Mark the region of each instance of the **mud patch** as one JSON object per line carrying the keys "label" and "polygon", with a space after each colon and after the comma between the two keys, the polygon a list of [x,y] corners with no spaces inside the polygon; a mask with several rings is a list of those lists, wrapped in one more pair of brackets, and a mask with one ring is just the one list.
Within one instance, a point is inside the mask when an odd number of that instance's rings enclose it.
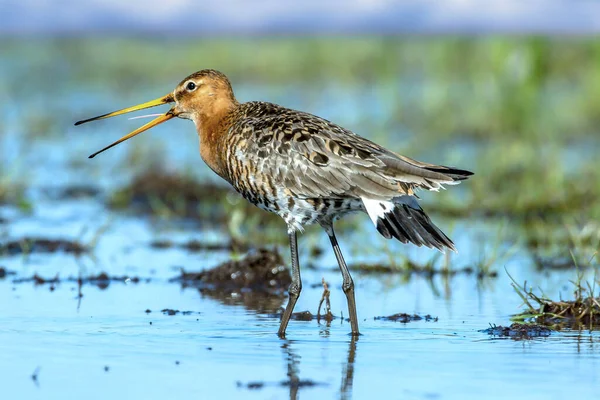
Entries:
{"label": "mud patch", "polygon": [[291,276],[289,271],[283,264],[283,260],[280,254],[274,250],[260,249],[250,253],[240,260],[234,260],[223,263],[209,270],[198,272],[182,272],[180,276],[169,281],[180,282],[183,287],[197,287],[202,296],[213,298],[226,305],[242,305],[248,309],[260,312],[272,313],[280,308],[285,300],[285,292],[291,282]]}
{"label": "mud patch", "polygon": [[76,255],[80,255],[89,251],[88,247],[76,241],[61,239],[54,239],[42,238],[26,237],[19,240],[4,242],[6,243],[0,243],[0,254],[9,255],[14,255],[36,253],[50,253],[61,252],[70,253]]}
{"label": "mud patch", "polygon": [[546,337],[551,336],[552,330],[545,326],[537,324],[526,324],[514,323],[508,327],[492,325],[488,328],[483,330],[479,330],[479,332],[486,333],[493,336],[500,337],[508,337],[516,340],[529,339],[541,337]]}
{"label": "mud patch", "polygon": [[419,321],[424,320],[428,322],[437,322],[439,317],[433,317],[430,315],[420,316],[416,314],[411,315],[404,313],[398,313],[388,316],[382,316],[374,317],[374,320],[391,321],[395,322],[406,323],[414,321]]}
{"label": "mud patch", "polygon": [[280,254],[275,250],[260,249],[250,253],[242,259],[225,262],[209,270],[200,272],[182,272],[180,276],[170,280],[180,282],[186,286],[191,286],[208,289],[243,289],[277,291],[285,291],[291,283],[291,276],[289,271],[283,264],[283,260]]}

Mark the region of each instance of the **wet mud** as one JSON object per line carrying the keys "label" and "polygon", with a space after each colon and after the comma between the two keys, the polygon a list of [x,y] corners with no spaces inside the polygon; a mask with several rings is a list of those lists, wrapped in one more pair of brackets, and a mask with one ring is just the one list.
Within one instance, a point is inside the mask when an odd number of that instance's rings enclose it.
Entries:
{"label": "wet mud", "polygon": [[260,249],[251,252],[241,259],[224,262],[211,269],[199,272],[190,272],[182,271],[179,277],[172,278],[170,282],[180,282],[183,288],[190,287],[197,288],[202,296],[212,298],[226,305],[241,305],[248,309],[261,313],[273,313],[280,309],[286,300],[285,293],[291,282],[291,276],[289,270],[284,264],[281,255],[275,250]]}
{"label": "wet mud", "polygon": [[284,262],[279,252],[275,250],[260,249],[250,253],[240,260],[227,261],[209,270],[198,272],[190,272],[182,271],[181,275],[170,281],[180,282],[185,286],[192,286],[207,289],[221,289],[238,290],[243,289],[260,290],[272,292],[286,291],[291,282],[291,276],[288,268],[284,266]]}

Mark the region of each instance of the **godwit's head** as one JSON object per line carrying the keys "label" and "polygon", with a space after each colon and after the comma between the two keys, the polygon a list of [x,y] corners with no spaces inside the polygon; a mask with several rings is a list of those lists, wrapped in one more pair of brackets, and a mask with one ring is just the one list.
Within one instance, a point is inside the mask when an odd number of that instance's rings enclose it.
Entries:
{"label": "godwit's head", "polygon": [[210,69],[205,69],[192,74],[180,82],[172,93],[151,101],[88,119],[76,122],[75,126],[96,120],[103,119],[169,103],[175,103],[171,109],[148,123],[121,138],[117,141],[90,156],[91,159],[98,154],[157,125],[176,117],[193,120],[200,135],[205,126],[218,120],[238,104],[236,100],[229,80],[223,73]]}

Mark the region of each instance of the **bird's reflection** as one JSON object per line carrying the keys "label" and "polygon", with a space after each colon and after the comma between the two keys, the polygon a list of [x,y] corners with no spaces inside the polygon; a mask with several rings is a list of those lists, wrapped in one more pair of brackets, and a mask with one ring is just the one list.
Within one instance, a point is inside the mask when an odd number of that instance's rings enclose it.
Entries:
{"label": "bird's reflection", "polygon": [[[286,364],[287,368],[287,374],[288,380],[282,383],[289,388],[289,396],[290,400],[296,400],[299,389],[305,387],[312,387],[322,384],[311,380],[304,380],[300,379],[300,365],[301,357],[294,348],[294,341],[289,340],[285,340],[281,346]],[[354,371],[354,366],[356,358],[357,346],[358,338],[353,336],[349,340],[347,353],[341,372],[341,384],[339,394],[339,398],[343,400],[352,398],[352,394]]]}
{"label": "bird's reflection", "polygon": [[356,342],[358,341],[358,337],[352,336],[349,344],[349,348],[347,354],[347,359],[345,364],[342,370],[342,376],[340,392],[340,399],[347,399],[351,398],[353,384],[354,370],[354,366],[356,355]]}
{"label": "bird's reflection", "polygon": [[297,396],[297,393],[300,386],[299,371],[300,358],[292,348],[292,341],[285,340],[281,347],[284,353],[286,361],[288,381],[285,383],[289,384],[289,391],[290,399],[296,400]]}

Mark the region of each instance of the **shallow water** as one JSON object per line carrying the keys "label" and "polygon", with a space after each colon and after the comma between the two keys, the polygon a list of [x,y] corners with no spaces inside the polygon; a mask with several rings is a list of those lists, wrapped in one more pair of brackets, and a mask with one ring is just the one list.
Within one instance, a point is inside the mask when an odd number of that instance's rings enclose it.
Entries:
{"label": "shallow water", "polygon": [[[127,397],[169,398],[173,396],[277,398],[367,398],[503,398],[527,393],[528,398],[563,398],[567,396],[594,398],[599,383],[600,339],[598,332],[554,332],[550,337],[519,341],[494,338],[478,331],[491,324],[508,325],[510,316],[519,310],[520,299],[513,292],[508,278],[502,270],[498,278],[478,281],[474,275],[458,275],[449,279],[354,273],[362,337],[354,342],[348,334],[350,324],[338,318],[331,323],[290,321],[287,340],[277,338],[278,318],[243,307],[240,292],[226,297],[231,306],[191,288],[184,288],[168,279],[178,275],[178,266],[191,270],[207,268],[229,258],[228,253],[192,253],[173,248],[164,250],[151,248],[148,243],[157,236],[157,227],[143,219],[114,215],[116,221],[100,240],[93,257],[60,254],[2,257],[3,266],[18,273],[0,281],[0,346],[3,393],[6,398]],[[12,221],[9,236],[21,237],[33,233],[46,237],[65,236],[93,218],[100,208],[95,202],[67,201],[59,203],[43,202],[36,215]],[[331,283],[332,310],[336,316],[347,311],[333,255],[328,250],[318,259],[302,254],[301,261],[312,261],[320,269],[302,269],[304,288],[296,309],[315,312],[322,293],[321,278]],[[517,256],[505,265],[517,280],[541,286],[546,294],[569,296],[572,288],[564,285],[574,274],[554,271],[549,278],[532,270]],[[111,282],[106,289],[84,283],[79,300],[77,282],[60,282],[51,292],[49,284],[14,283],[15,279],[37,273],[45,278],[95,275],[100,272],[141,277],[141,283]],[[438,321],[414,321],[406,324],[373,319],[400,312],[430,314]],[[216,232],[191,231],[180,227],[173,233],[176,241],[219,236]],[[170,316],[159,312],[166,308],[193,312]],[[466,222],[460,232],[478,231]],[[458,243],[467,243],[468,235],[458,235]],[[343,249],[354,240],[341,237]],[[285,305],[285,297],[273,303]],[[347,251],[350,264],[356,259]]]}
{"label": "shallow water", "polygon": [[[120,99],[95,86],[93,91],[71,86],[65,92],[43,92],[16,105],[5,101],[0,129],[1,168],[12,179],[26,183],[31,212],[0,204],[0,241],[18,239],[27,236],[76,239],[89,243],[102,228],[94,252],[77,258],[66,253],[0,256],[0,266],[16,273],[0,280],[0,376],[2,398],[166,398],[192,396],[203,398],[390,398],[445,399],[525,397],[529,399],[594,398],[600,381],[600,332],[554,332],[548,337],[521,341],[492,337],[480,332],[491,324],[510,325],[510,316],[520,311],[520,299],[513,290],[505,268],[517,282],[527,282],[552,298],[571,298],[576,271],[537,272],[526,252],[518,246],[510,257],[500,258],[493,266],[499,277],[480,280],[472,273],[445,278],[398,274],[363,274],[353,271],[362,337],[355,341],[348,334],[350,325],[339,317],[331,323],[291,321],[285,341],[277,337],[278,317],[244,305],[242,292],[220,298],[169,281],[183,268],[187,271],[207,269],[232,258],[228,252],[190,252],[178,248],[156,249],[149,245],[154,240],[167,238],[179,244],[191,239],[207,241],[228,240],[225,234],[201,223],[141,217],[106,209],[106,196],[155,157],[164,169],[188,170],[198,177],[215,179],[197,155],[197,140],[188,121],[173,121],[89,161],[85,157],[141,123],[122,118],[77,128],[71,127],[74,120],[161,95],[150,87]],[[356,88],[347,89],[347,96],[333,94],[340,88],[325,88],[316,99],[310,90],[284,88],[241,84],[235,89],[242,100],[261,98],[315,112],[352,127],[391,113],[373,98],[372,108],[363,109]],[[300,238],[303,290],[295,310],[315,312],[322,294],[321,278],[330,283],[332,310],[337,317],[348,314],[336,262],[325,235],[311,229]],[[493,251],[507,252],[520,238],[505,221],[455,221],[433,217],[452,236],[461,252],[448,258],[452,269],[473,265]],[[407,257],[416,262],[429,262],[437,253],[387,241],[378,235],[366,216],[359,216],[359,229],[338,234],[348,264],[363,262],[385,263]],[[24,112],[42,105],[69,112],[53,121],[47,134],[31,135]],[[106,288],[85,284],[79,289],[75,278],[103,273],[115,276],[141,277],[141,281],[111,282]],[[437,321],[414,321],[406,324],[373,319],[401,312],[437,316]],[[76,184],[92,185],[100,195],[73,199],[56,195],[61,190]],[[37,274],[45,278],[74,278],[55,285],[14,282]],[[319,257],[309,255],[308,247],[317,243],[326,251]],[[0,67],[12,75],[23,66],[4,62]],[[285,305],[285,297],[268,299],[270,309]],[[163,308],[192,312],[188,314],[163,315]],[[495,245],[499,232],[511,239]],[[594,271],[586,271],[583,279],[591,279]],[[427,201],[435,194],[424,194]],[[287,247],[280,248],[287,258]]]}

